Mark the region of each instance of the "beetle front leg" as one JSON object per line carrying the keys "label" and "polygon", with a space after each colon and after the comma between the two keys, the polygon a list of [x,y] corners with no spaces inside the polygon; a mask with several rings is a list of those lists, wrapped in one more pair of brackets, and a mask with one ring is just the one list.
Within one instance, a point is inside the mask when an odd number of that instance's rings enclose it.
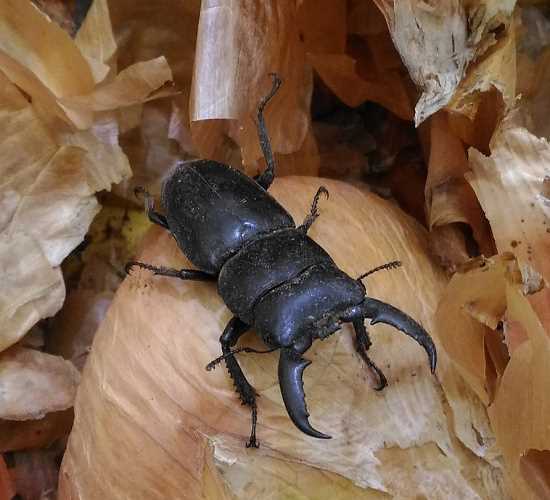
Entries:
{"label": "beetle front leg", "polygon": [[250,326],[243,322],[237,317],[233,317],[229,322],[221,336],[220,341],[226,364],[230,375],[233,379],[236,391],[243,405],[248,405],[251,409],[251,432],[249,441],[246,443],[246,447],[258,448],[260,446],[256,440],[257,408],[256,401],[257,394],[246,378],[237,360],[234,356],[230,355],[232,346],[235,346],[238,340],[244,333],[250,329]]}
{"label": "beetle front leg", "polygon": [[387,380],[384,374],[368,356],[367,352],[371,345],[371,343],[369,335],[362,318],[361,319],[352,321],[356,333],[355,346],[357,351],[369,368],[375,372],[379,380],[378,386],[374,390],[380,391],[387,386]]}

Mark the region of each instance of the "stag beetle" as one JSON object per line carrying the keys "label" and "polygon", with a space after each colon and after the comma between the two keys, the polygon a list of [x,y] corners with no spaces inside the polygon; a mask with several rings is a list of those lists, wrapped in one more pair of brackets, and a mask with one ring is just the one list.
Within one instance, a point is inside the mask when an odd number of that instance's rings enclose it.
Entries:
{"label": "stag beetle", "polygon": [[[257,120],[260,144],[267,166],[264,172],[252,179],[232,167],[211,160],[196,160],[179,163],[162,185],[161,201],[166,215],[155,212],[153,198],[142,188],[137,188],[145,197],[146,212],[150,220],[171,232],[181,250],[198,269],[172,269],[135,261],[129,262],[125,268],[128,273],[134,265],[150,270],[157,275],[175,277],[185,280],[216,281],[219,294],[234,315],[220,337],[222,355],[207,365],[208,370],[224,360],[242,403],[250,407],[252,416],[252,428],[247,447],[259,447],[256,438],[257,407],[255,390],[246,378],[235,356],[239,352],[269,352],[280,350],[278,375],[282,397],[288,413],[295,426],[309,436],[326,439],[331,437],[316,430],[309,423],[302,378],[304,370],[311,362],[302,357],[316,339],[324,339],[341,328],[342,323],[352,322],[356,335],[356,349],[366,363],[378,376],[378,391],[387,384],[384,374],[370,359],[367,353],[371,343],[363,320],[391,325],[416,340],[426,350],[432,374],[436,366],[436,349],[428,333],[410,317],[391,305],[369,297],[361,280],[374,271],[396,267],[401,264],[396,261],[380,266],[355,279],[340,270],[325,250],[306,234],[319,214],[317,207],[321,195],[328,196],[327,189],[320,187],[313,200],[310,212],[297,228],[291,216],[267,191],[275,177],[275,163],[263,115],[264,108],[280,87],[281,79],[272,73],[273,85],[270,93],[259,102]],[[269,349],[263,351],[247,348],[232,349],[242,335],[253,327]]]}

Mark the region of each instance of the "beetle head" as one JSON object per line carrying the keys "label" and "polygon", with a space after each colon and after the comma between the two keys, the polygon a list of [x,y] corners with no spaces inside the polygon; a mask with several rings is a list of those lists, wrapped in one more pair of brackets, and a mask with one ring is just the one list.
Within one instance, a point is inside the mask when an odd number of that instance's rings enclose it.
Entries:
{"label": "beetle head", "polygon": [[[303,371],[312,362],[303,358],[302,354],[311,346],[313,335],[305,335],[300,337],[290,347],[281,347],[278,374],[280,387],[284,403],[291,419],[298,429],[310,436],[323,439],[329,439],[329,436],[318,431],[311,426],[308,419],[309,415],[306,404],[303,383]],[[344,322],[371,320],[371,324],[384,323],[394,327],[412,338],[422,346],[427,354],[430,368],[433,374],[435,371],[437,360],[436,348],[430,336],[419,324],[403,312],[392,306],[383,302],[367,297],[362,303],[347,310],[339,321]],[[330,327],[320,330],[328,335],[316,333],[315,338],[323,338],[335,331],[335,327]]]}

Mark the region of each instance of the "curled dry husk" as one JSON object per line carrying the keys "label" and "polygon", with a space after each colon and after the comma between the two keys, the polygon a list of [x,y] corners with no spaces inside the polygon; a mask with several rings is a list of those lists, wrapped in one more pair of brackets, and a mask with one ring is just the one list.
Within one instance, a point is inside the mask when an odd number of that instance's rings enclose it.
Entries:
{"label": "curled dry husk", "polygon": [[415,125],[419,124],[432,114],[447,104],[463,76],[466,66],[473,56],[473,52],[468,43],[466,13],[460,0],[453,0],[432,5],[422,1],[408,0],[401,2],[392,2],[385,0],[374,0],[386,18],[393,40],[412,79],[423,92],[415,108]]}
{"label": "curled dry husk", "polygon": [[461,374],[482,401],[488,405],[494,396],[496,381],[491,379],[494,375],[488,367],[489,362],[487,358],[486,346],[495,344],[489,342],[487,337],[491,335],[499,340],[497,327],[503,316],[506,309],[505,284],[507,280],[516,284],[521,282],[515,259],[509,254],[498,258],[486,260],[482,258],[469,262],[467,273],[460,270],[452,278],[444,293],[438,310],[436,319],[441,327],[445,326],[445,332],[441,339],[444,348]]}
{"label": "curled dry husk", "polygon": [[[316,151],[306,144],[303,148],[310,126],[309,107],[313,83],[312,71],[305,58],[304,44],[300,42],[299,8],[291,2],[243,0],[224,5],[210,1],[202,2],[198,30],[190,108],[193,138],[199,156],[233,163],[235,167],[243,166],[248,173],[256,173],[260,167],[256,162],[261,156],[255,121],[258,103],[272,88],[268,73],[276,72],[284,81],[280,91],[266,110],[266,121],[274,151],[283,155],[291,155],[302,151],[307,160],[297,173],[317,174],[318,162]],[[229,136],[239,146],[241,160],[228,157],[227,141]],[[284,169],[285,158],[281,162]]]}
{"label": "curled dry husk", "polygon": [[514,498],[546,498],[550,491],[550,477],[547,465],[550,454],[550,435],[547,424],[547,416],[550,409],[550,397],[548,393],[548,361],[550,357],[549,319],[548,314],[549,296],[547,288],[531,296],[523,295],[521,274],[515,257],[509,253],[490,259],[481,259],[469,269],[454,275],[445,292],[436,316],[438,324],[445,327],[442,331],[441,341],[453,362],[470,386],[486,404],[498,447],[504,455],[507,485]]}
{"label": "curled dry husk", "polygon": [[[475,192],[464,177],[470,168],[464,144],[473,146],[483,153],[489,153],[489,141],[498,123],[514,103],[516,88],[516,24],[512,16],[514,2],[498,4],[485,2],[473,2],[460,15],[465,17],[456,26],[468,24],[470,32],[466,44],[470,53],[471,60],[466,70],[462,69],[463,76],[449,87],[450,93],[439,89],[436,93],[437,98],[447,101],[444,110],[441,102],[428,112],[430,116],[421,132],[428,165],[428,176],[425,187],[427,220],[431,231],[432,249],[449,270],[453,271],[471,256],[464,234],[463,225],[469,225],[480,254],[491,255],[495,253],[494,242],[486,219]],[[429,19],[444,23],[450,22],[446,16],[439,19],[443,7],[435,7],[430,10],[425,6],[419,10]],[[448,63],[446,59],[439,60],[440,53],[436,51],[433,60],[439,64]],[[448,32],[439,34],[439,37],[450,37],[455,40],[451,27]],[[438,83],[444,82],[436,71],[433,76]],[[425,40],[421,38],[422,43],[427,44],[434,40],[433,35]],[[426,66],[421,65],[422,72],[426,70]],[[422,97],[416,108],[422,104]]]}
{"label": "curled dry husk", "polygon": [[[138,243],[149,228],[150,223],[143,209],[138,210],[107,205],[103,208],[90,227],[88,234],[90,242],[80,254],[75,271],[78,277],[78,286],[69,290],[64,306],[51,322],[46,342],[47,351],[70,360],[80,371],[84,365],[91,347],[94,335],[99,325],[103,320],[117,289],[125,276],[124,265],[135,256]],[[66,267],[65,279],[70,282],[75,280]]]}
{"label": "curled dry husk", "polygon": [[[417,125],[448,104],[452,98],[456,99],[455,93],[461,84],[469,63],[483,58],[488,48],[496,42],[494,31],[502,24],[508,25],[516,1],[497,2],[490,0],[482,0],[471,2],[463,2],[459,0],[430,3],[420,0],[408,0],[400,2],[392,2],[388,0],[374,0],[384,14],[395,45],[412,79],[422,92],[421,96],[416,105],[414,118]],[[468,85],[468,93],[483,90],[476,79],[475,86]],[[490,75],[485,83],[492,84]]]}
{"label": "curled dry husk", "polygon": [[490,255],[495,253],[494,244],[486,219],[474,192],[464,177],[469,165],[463,142],[487,153],[490,138],[501,116],[514,104],[516,85],[516,32],[512,14],[516,1],[498,2],[485,1],[467,2],[456,1],[435,3],[413,0],[398,2],[376,0],[376,4],[384,16],[396,48],[412,79],[422,93],[416,105],[414,119],[416,125],[426,121],[420,132],[428,168],[428,177],[425,185],[426,215],[432,251],[449,271],[453,271],[471,256],[464,230],[466,224],[470,229],[481,254]]}
{"label": "curled dry husk", "polygon": [[4,279],[0,284],[0,351],[17,342],[35,322],[56,312],[63,303],[65,291],[59,266],[63,260],[82,240],[99,207],[93,193],[106,189],[131,175],[129,163],[118,143],[118,132],[127,121],[120,119],[119,110],[159,95],[155,92],[172,79],[166,59],[158,58],[128,67],[117,75],[114,69],[116,46],[112,32],[106,0],[96,0],[74,41],[28,1],[8,1],[0,4],[0,110],[3,126],[0,135],[0,154],[2,158],[0,196],[0,268]]}
{"label": "curled dry husk", "polygon": [[536,290],[540,285],[541,277],[548,286],[550,279],[550,211],[549,201],[550,195],[548,187],[550,176],[550,146],[546,140],[537,138],[525,128],[514,126],[513,116],[503,122],[493,137],[490,146],[491,154],[488,158],[473,148],[469,152],[471,172],[466,173],[466,178],[474,190],[490,223],[499,253],[511,252],[518,257],[526,288]]}
{"label": "curled dry husk", "polygon": [[[519,86],[526,98],[519,102],[519,109],[511,111],[516,91],[516,32],[513,21],[478,62],[472,65],[448,107],[450,125],[453,133],[471,147],[468,152],[468,170],[462,168],[466,180],[471,186],[491,227],[498,256],[488,259],[482,258],[470,263],[454,275],[443,296],[435,319],[440,326],[446,325],[440,340],[455,367],[486,406],[498,448],[503,453],[508,491],[515,498],[546,498],[550,493],[550,478],[548,465],[550,458],[550,439],[546,418],[550,401],[548,396],[549,324],[548,266],[550,251],[550,212],[548,207],[549,147],[547,140],[536,136],[546,132],[540,118],[547,96],[543,86],[545,70],[543,66],[537,72],[529,71],[532,56],[544,63],[545,51],[539,47],[530,54],[524,46],[520,54]],[[483,123],[492,125],[476,137],[473,132]],[[496,89],[501,96],[495,102]]]}
{"label": "curled dry husk", "polygon": [[[107,69],[99,71],[91,66],[105,64],[110,60],[97,58],[111,58],[113,49],[106,0],[98,0],[104,7],[91,9],[91,16],[86,19],[82,27],[83,33],[74,41],[60,28],[49,20],[28,1],[19,2],[9,1],[2,3],[1,14],[0,62],[2,70],[10,80],[29,94],[44,113],[53,113],[68,124],[81,129],[88,129],[95,123],[95,111],[108,109],[112,110],[133,102],[139,102],[148,97],[163,84],[171,81],[171,74],[166,61],[153,60],[133,69],[128,68],[121,74],[112,76],[112,81],[98,89],[97,84],[103,82],[108,73]],[[164,70],[151,80],[151,70],[160,65]],[[119,87],[133,79],[127,86],[122,93]],[[104,29],[97,34],[93,31],[99,27]]]}
{"label": "curled dry husk", "polygon": [[28,450],[11,454],[10,465],[10,471],[14,480],[14,488],[17,493],[16,497],[24,499],[56,500],[57,496],[57,489],[56,485],[58,473],[58,463],[60,455],[60,448],[55,446],[49,449],[37,450]]}
{"label": "curled dry husk", "polygon": [[[492,2],[495,9],[477,7],[470,15],[470,25],[480,23],[474,35],[478,37],[477,53],[465,76],[460,83],[447,107],[448,110],[469,119],[471,129],[475,124],[475,120],[482,111],[484,94],[496,89],[502,96],[506,109],[510,109],[514,103],[516,96],[516,32],[517,24],[513,12],[515,4],[515,0],[500,3]],[[484,131],[472,130],[469,135],[484,135]],[[483,32],[483,39],[479,38]]]}
{"label": "curled dry husk", "polygon": [[147,186],[151,192],[158,192],[163,175],[179,160],[197,156],[196,149],[191,141],[189,105],[200,5],[201,1],[160,0],[136,3],[132,0],[118,0],[109,4],[114,33],[119,47],[117,62],[119,68],[126,68],[140,61],[163,57],[168,61],[178,93],[167,98],[154,100],[132,106],[133,111],[140,119],[134,127],[126,127],[120,138],[121,144],[132,165],[133,177],[130,182],[124,181],[114,188],[115,193],[131,202],[135,202],[133,190],[136,185]]}
{"label": "curled dry husk", "polygon": [[3,456],[0,456],[0,494],[5,498],[13,498],[16,494],[14,482],[11,476]]}
{"label": "curled dry husk", "polygon": [[77,386],[80,380],[80,374],[71,363],[62,358],[30,349],[16,347],[5,352],[0,355],[0,419],[19,420],[38,419],[44,417],[46,413],[64,410],[72,406]]}
{"label": "curled dry husk", "polygon": [[428,174],[425,186],[426,212],[428,225],[431,231],[430,235],[433,248],[450,270],[469,259],[462,231],[456,224],[461,223],[469,225],[481,253],[485,255],[492,255],[494,251],[492,237],[480,205],[473,190],[463,176],[469,169],[468,159],[462,141],[453,131],[448,113],[442,110],[429,118],[426,124],[426,147],[429,151],[428,160]]}
{"label": "curled dry husk", "polygon": [[[0,442],[0,452],[8,452],[33,449],[47,448],[61,438],[66,438],[70,431],[72,426],[74,415],[72,410],[72,406],[75,390],[71,395],[71,408],[59,411],[49,411],[43,418],[28,420],[0,420],[0,434],[2,438]],[[51,405],[51,401],[46,401],[45,410]],[[42,380],[48,378],[41,375]],[[65,374],[70,377],[70,371]]]}
{"label": "curled dry husk", "polygon": [[[225,369],[206,372],[205,365],[220,354],[218,336],[231,316],[212,285],[154,277],[148,272],[137,270],[122,285],[95,339],[76,401],[74,425],[60,475],[60,499],[129,498],[278,498],[286,494],[319,499],[350,495],[356,498],[383,498],[383,491],[395,497],[464,498],[502,498],[502,479],[487,418],[479,398],[468,389],[440,346],[437,378],[430,374],[424,352],[409,338],[384,325],[372,328],[372,357],[389,377],[389,387],[379,394],[373,390],[370,375],[354,351],[351,330],[347,327],[324,342],[316,342],[307,356],[314,361],[305,373],[305,387],[313,425],[333,435],[332,441],[310,439],[293,427],[284,409],[276,378],[277,354],[241,356],[244,371],[259,392],[259,451],[244,448],[250,425],[250,411],[240,405]],[[402,269],[369,277],[369,294],[400,307],[421,322],[438,342],[443,329],[431,319],[447,279],[429,260],[426,232],[397,208],[356,186],[322,179],[331,197],[321,205],[321,216],[310,231],[311,236],[328,250],[338,265],[352,276],[397,257],[404,262]],[[299,222],[306,215],[320,179],[290,177],[277,179],[272,192]],[[156,228],[148,235],[140,260],[177,267],[190,266],[169,235]],[[260,347],[254,334],[244,336],[242,344]]]}
{"label": "curled dry husk", "polygon": [[318,2],[303,2],[300,9],[305,21],[304,39],[307,58],[319,76],[341,101],[352,107],[358,106],[367,100],[378,103],[388,109],[401,118],[407,120],[412,119],[413,112],[410,94],[411,90],[406,71],[392,42],[383,16],[373,3],[358,1],[344,2],[324,1],[320,6]]}
{"label": "curled dry husk", "polygon": [[550,93],[548,92],[550,75],[550,20],[546,17],[544,7],[535,6],[523,6],[521,13],[521,38],[519,38],[517,60],[518,73],[517,92],[521,94],[520,107],[529,130],[539,137],[550,139],[550,126],[547,118],[550,110]]}

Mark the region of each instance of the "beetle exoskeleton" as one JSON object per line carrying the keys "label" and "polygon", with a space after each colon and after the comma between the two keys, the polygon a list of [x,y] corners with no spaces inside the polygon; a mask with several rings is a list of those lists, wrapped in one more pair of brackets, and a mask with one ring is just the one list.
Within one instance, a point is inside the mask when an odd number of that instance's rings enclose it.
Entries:
{"label": "beetle exoskeleton", "polygon": [[[263,116],[264,107],[276,93],[282,81],[273,74],[273,88],[258,106],[258,133],[267,169],[253,180],[232,167],[206,159],[179,163],[163,184],[161,199],[165,214],[156,213],[152,199],[145,191],[146,210],[150,220],[171,232],[181,250],[198,269],[170,269],[139,262],[129,262],[126,269],[137,266],[152,270],[156,274],[188,280],[217,281],[218,292],[233,315],[220,338],[222,355],[206,367],[210,369],[224,360],[242,403],[248,405],[252,412],[252,430],[247,446],[257,447],[256,432],[257,413],[256,392],[243,373],[236,358],[238,352],[269,352],[280,350],[278,374],[282,397],[291,420],[303,432],[313,437],[326,439],[331,437],[315,429],[309,423],[303,386],[303,372],[311,362],[302,357],[316,339],[323,339],[340,329],[343,323],[351,322],[355,330],[357,351],[379,378],[378,391],[386,385],[386,378],[367,353],[371,343],[364,323],[365,319],[391,325],[416,340],[427,352],[431,372],[436,368],[436,349],[430,336],[417,322],[395,307],[367,296],[361,279],[372,272],[399,266],[397,261],[383,265],[357,278],[352,278],[338,268],[328,253],[306,234],[318,215],[317,207],[320,196],[329,193],[321,186],[314,198],[310,212],[298,228],[290,215],[267,191],[275,176],[275,164]],[[243,334],[253,327],[269,349],[263,351],[246,348],[232,349]]]}

